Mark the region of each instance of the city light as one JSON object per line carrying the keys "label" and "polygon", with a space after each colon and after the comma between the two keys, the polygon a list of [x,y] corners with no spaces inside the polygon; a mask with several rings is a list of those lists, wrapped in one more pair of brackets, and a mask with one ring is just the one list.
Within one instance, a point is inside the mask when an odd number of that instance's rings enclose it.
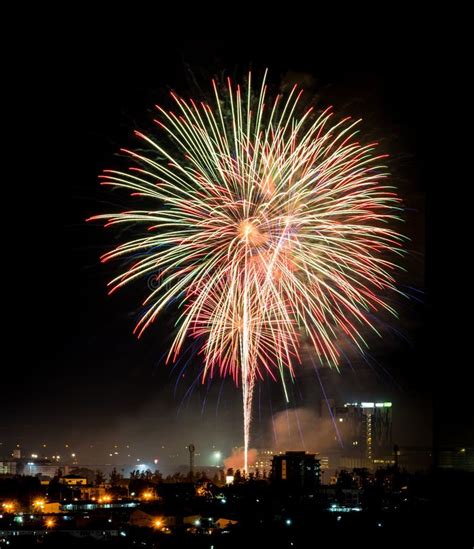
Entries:
{"label": "city light", "polygon": [[2,505],[5,512],[10,513],[14,511],[15,507],[15,503],[11,502],[6,502]]}
{"label": "city light", "polygon": [[332,504],[328,509],[328,511],[335,512],[357,512],[362,511],[362,507],[349,507],[342,505]]}
{"label": "city light", "polygon": [[161,519],[158,519],[154,520],[153,524],[155,528],[161,528],[162,524],[162,520]]}
{"label": "city light", "polygon": [[213,456],[215,460],[215,465],[218,466],[221,464],[222,454],[222,452],[220,451],[214,451],[213,454]]}
{"label": "city light", "polygon": [[110,495],[106,495],[98,499],[98,503],[110,503],[112,501],[112,497]]}
{"label": "city light", "polygon": [[46,518],[45,524],[48,529],[51,528],[53,528],[55,524],[55,522],[53,518],[48,518],[47,520]]}

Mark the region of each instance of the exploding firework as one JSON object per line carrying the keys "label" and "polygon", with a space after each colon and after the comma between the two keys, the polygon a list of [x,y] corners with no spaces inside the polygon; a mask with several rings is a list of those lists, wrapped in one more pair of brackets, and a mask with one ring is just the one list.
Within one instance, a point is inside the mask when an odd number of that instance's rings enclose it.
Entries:
{"label": "exploding firework", "polygon": [[101,260],[134,259],[123,272],[110,282],[110,293],[135,280],[160,272],[144,303],[144,311],[134,331],[140,336],[169,304],[178,302],[180,310],[175,337],[167,359],[176,360],[187,336],[200,340],[204,366],[202,377],[231,375],[242,388],[243,402],[245,467],[246,471],[254,386],[265,374],[284,380],[284,370],[294,376],[294,366],[300,363],[301,342],[310,343],[321,363],[337,368],[340,361],[339,343],[348,339],[362,351],[367,345],[363,337],[367,327],[377,332],[373,314],[383,309],[395,314],[385,296],[396,289],[393,257],[402,254],[403,238],[392,227],[402,208],[394,188],[385,183],[387,173],[375,143],[361,144],[356,138],[358,121],[347,119],[335,122],[330,108],[318,114],[310,108],[300,114],[301,93],[295,86],[289,94],[269,102],[265,79],[254,93],[250,74],[245,89],[228,82],[228,88],[221,94],[213,81],[215,103],[187,101],[173,94],[175,112],[158,107],[160,137],[155,138],[136,132],[149,152],[125,151],[134,163],[127,171],[105,170],[101,184],[126,189],[148,201],[148,208],[96,216],[90,219],[107,219],[107,225],[134,224],[142,233],[105,254]]}

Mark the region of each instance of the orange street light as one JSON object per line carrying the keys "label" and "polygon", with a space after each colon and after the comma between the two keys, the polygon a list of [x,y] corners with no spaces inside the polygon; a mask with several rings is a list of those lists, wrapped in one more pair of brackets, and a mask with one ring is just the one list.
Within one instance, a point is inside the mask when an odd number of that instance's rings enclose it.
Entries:
{"label": "orange street light", "polygon": [[5,502],[4,504],[3,502],[3,507],[5,511],[5,512],[10,513],[14,511],[15,507],[15,503],[11,502]]}

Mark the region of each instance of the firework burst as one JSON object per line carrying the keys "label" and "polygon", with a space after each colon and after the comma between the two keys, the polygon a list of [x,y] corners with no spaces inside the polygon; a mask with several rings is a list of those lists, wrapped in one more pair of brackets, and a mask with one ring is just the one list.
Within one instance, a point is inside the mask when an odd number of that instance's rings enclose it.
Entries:
{"label": "firework burst", "polygon": [[111,292],[135,280],[160,271],[159,280],[144,301],[145,309],[135,329],[139,337],[171,302],[180,303],[177,331],[167,358],[175,360],[188,336],[200,339],[204,364],[203,377],[231,375],[243,392],[244,450],[246,471],[254,385],[266,373],[277,379],[300,362],[299,348],[303,340],[311,344],[320,361],[337,368],[340,358],[338,343],[348,337],[361,351],[367,346],[363,336],[367,327],[375,331],[374,313],[383,309],[396,313],[384,298],[388,290],[396,291],[394,256],[402,254],[403,238],[392,227],[402,207],[394,189],[385,182],[387,177],[382,155],[376,153],[376,143],[361,144],[356,139],[358,121],[347,119],[334,123],[330,108],[318,115],[311,109],[299,114],[301,93],[295,86],[290,93],[266,104],[265,77],[255,96],[250,77],[244,90],[230,83],[222,95],[214,82],[215,104],[185,100],[173,94],[175,112],[158,107],[161,139],[135,132],[150,150],[146,153],[125,151],[134,162],[128,171],[105,170],[101,184],[125,188],[148,201],[148,208],[92,217],[107,220],[107,225],[132,224],[139,226],[141,234],[104,255],[102,261],[138,257],[131,266],[110,282]]}

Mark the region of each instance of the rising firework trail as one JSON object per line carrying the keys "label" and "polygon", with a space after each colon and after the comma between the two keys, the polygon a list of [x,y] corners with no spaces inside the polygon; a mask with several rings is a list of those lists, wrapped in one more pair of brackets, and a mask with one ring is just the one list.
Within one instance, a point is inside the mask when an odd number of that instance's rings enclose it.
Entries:
{"label": "rising firework trail", "polygon": [[94,216],[93,220],[106,219],[107,226],[121,224],[137,226],[141,234],[102,256],[103,263],[112,259],[133,260],[110,284],[110,293],[133,281],[159,272],[158,280],[144,301],[144,311],[134,331],[140,336],[169,304],[178,303],[180,312],[167,360],[176,360],[187,336],[199,340],[204,363],[203,380],[212,375],[231,376],[242,387],[244,428],[244,467],[246,471],[254,384],[266,374],[285,383],[285,371],[293,378],[295,365],[301,363],[301,343],[310,344],[320,363],[337,368],[340,360],[339,344],[348,339],[362,352],[368,347],[364,338],[367,327],[377,332],[373,314],[383,309],[395,314],[386,297],[390,291],[397,292],[394,275],[397,265],[391,258],[402,255],[403,238],[392,227],[403,208],[393,187],[386,183],[387,173],[375,143],[362,144],[356,139],[358,122],[347,118],[336,122],[330,109],[316,114],[312,108],[301,111],[301,92],[295,86],[288,95],[268,100],[265,77],[255,93],[250,76],[244,89],[229,82],[223,94],[213,81],[215,99],[212,104],[183,99],[172,93],[176,109],[170,112],[158,106],[157,137],[135,132],[142,141],[141,151],[124,150],[134,164],[127,171],[105,170],[101,184],[122,188],[147,201],[146,209]]}

